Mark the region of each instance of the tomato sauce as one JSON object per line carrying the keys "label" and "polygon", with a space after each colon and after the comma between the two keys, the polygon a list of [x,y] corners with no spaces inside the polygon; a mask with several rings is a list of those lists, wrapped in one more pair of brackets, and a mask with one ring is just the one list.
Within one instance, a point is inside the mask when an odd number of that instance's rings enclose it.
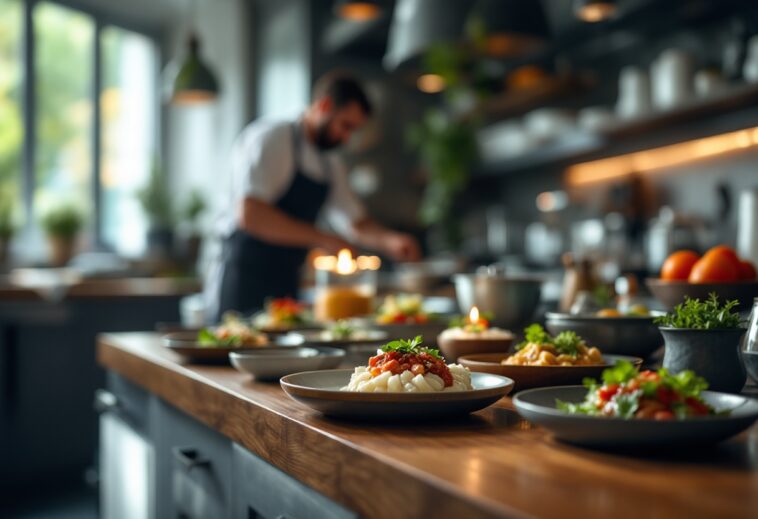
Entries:
{"label": "tomato sauce", "polygon": [[377,376],[384,372],[389,371],[394,375],[402,373],[404,371],[410,371],[415,375],[419,374],[432,373],[440,377],[444,382],[445,387],[451,386],[453,382],[453,377],[448,367],[444,361],[426,353],[414,354],[391,351],[374,356],[369,359],[369,370],[373,376]]}

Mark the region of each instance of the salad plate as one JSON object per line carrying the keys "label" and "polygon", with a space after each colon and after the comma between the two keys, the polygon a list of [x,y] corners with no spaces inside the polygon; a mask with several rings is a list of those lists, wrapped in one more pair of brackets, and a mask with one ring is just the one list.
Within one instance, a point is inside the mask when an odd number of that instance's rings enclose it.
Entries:
{"label": "salad plate", "polygon": [[721,413],[728,410],[729,414],[688,418],[679,420],[661,421],[650,419],[630,419],[569,414],[557,407],[557,401],[580,403],[585,397],[588,388],[581,386],[562,386],[534,389],[523,391],[514,396],[513,402],[518,412],[527,420],[552,432],[557,439],[584,446],[609,448],[652,447],[714,443],[738,434],[752,425],[758,418],[758,401],[744,396],[706,391],[702,392],[702,399]]}
{"label": "salad plate", "polygon": [[283,390],[292,398],[328,416],[364,419],[394,420],[411,419],[438,418],[467,414],[487,407],[509,393],[513,386],[513,381],[505,377],[483,373],[471,373],[471,384],[473,389],[460,391],[395,393],[358,392],[340,390],[350,383],[354,370],[344,369],[306,372],[285,376],[280,381]]}
{"label": "salad plate", "polygon": [[604,363],[599,365],[551,366],[507,365],[501,363],[511,355],[507,353],[484,353],[482,354],[473,354],[459,357],[458,362],[472,371],[495,374],[511,378],[515,384],[514,391],[518,391],[538,387],[580,384],[585,377],[599,377],[605,369],[624,359],[638,367],[642,365],[642,358],[616,355],[603,354]]}
{"label": "salad plate", "polygon": [[229,353],[229,359],[232,365],[240,372],[252,375],[258,381],[268,381],[277,380],[283,376],[293,373],[308,370],[331,369],[337,367],[345,356],[345,351],[341,349],[324,347],[304,347],[284,348],[280,347]]}
{"label": "salad plate", "polygon": [[264,342],[257,344],[233,344],[220,342],[214,343],[209,340],[203,341],[201,337],[203,330],[197,331],[186,331],[169,333],[164,335],[162,339],[164,347],[192,362],[211,363],[229,363],[228,356],[230,352],[256,350],[268,347],[268,339]]}

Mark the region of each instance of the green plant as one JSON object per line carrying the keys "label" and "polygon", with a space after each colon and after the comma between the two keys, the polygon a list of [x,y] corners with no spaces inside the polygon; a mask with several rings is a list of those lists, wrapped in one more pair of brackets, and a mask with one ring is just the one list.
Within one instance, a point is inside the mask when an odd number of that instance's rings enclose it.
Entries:
{"label": "green plant", "polygon": [[42,228],[48,236],[66,239],[72,239],[79,233],[84,223],[84,217],[80,211],[72,205],[61,205],[50,210],[42,217],[41,222]]}
{"label": "green plant", "polygon": [[169,229],[173,227],[175,220],[171,193],[170,193],[164,171],[159,162],[156,161],[152,169],[149,181],[145,187],[137,192],[137,196],[145,213],[149,220],[152,227],[159,229]]}
{"label": "green plant", "polygon": [[584,340],[573,331],[564,331],[553,337],[539,324],[535,323],[525,328],[525,340],[516,346],[516,350],[521,350],[529,344],[548,344],[554,346],[557,351],[561,354],[576,356],[578,352],[579,345],[584,344]]}
{"label": "green plant", "polygon": [[207,207],[206,203],[199,190],[196,189],[191,191],[188,198],[181,211],[181,219],[189,224],[194,231],[197,231],[199,217],[204,213]]}
{"label": "green plant", "polygon": [[730,329],[741,328],[743,323],[738,312],[733,311],[739,304],[738,300],[726,301],[723,305],[719,304],[719,299],[715,293],[710,293],[708,299],[704,301],[685,297],[685,302],[676,306],[673,312],[656,318],[654,322],[660,326],[673,328],[705,330],[714,329]]}
{"label": "green plant", "polygon": [[413,354],[417,355],[425,353],[435,358],[442,359],[439,350],[421,346],[423,340],[422,336],[416,336],[414,339],[410,340],[401,339],[392,341],[381,347],[381,351],[387,353],[392,351],[405,354]]}
{"label": "green plant", "polygon": [[16,227],[13,216],[14,208],[14,204],[12,196],[9,193],[5,192],[0,195],[0,239],[7,241],[15,234]]}

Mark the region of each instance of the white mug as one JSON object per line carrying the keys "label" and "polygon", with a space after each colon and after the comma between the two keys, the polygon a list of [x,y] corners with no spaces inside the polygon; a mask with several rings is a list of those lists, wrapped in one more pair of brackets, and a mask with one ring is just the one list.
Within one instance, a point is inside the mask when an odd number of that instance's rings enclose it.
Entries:
{"label": "white mug", "polygon": [[653,102],[656,108],[663,109],[670,109],[688,100],[692,93],[692,60],[689,54],[679,49],[668,49],[661,54],[651,67],[652,73],[652,82]]}
{"label": "white mug", "polygon": [[743,67],[743,76],[748,83],[758,83],[758,34],[750,38],[747,47],[746,58]]}
{"label": "white mug", "polygon": [[622,119],[630,119],[648,114],[651,110],[650,82],[647,73],[643,70],[637,67],[630,66],[622,69],[619,79],[619,93],[616,108],[617,115]]}

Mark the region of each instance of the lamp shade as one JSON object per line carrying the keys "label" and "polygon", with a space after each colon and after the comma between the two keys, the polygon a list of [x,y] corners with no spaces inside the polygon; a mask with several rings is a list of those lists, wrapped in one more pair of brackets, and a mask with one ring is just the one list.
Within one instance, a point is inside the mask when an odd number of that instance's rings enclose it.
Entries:
{"label": "lamp shade", "polygon": [[456,0],[398,0],[394,9],[392,22],[390,28],[387,51],[384,57],[384,64],[387,69],[393,70],[418,57],[434,44],[454,41],[458,41],[462,38],[465,16],[470,6],[467,2]]}
{"label": "lamp shade", "polygon": [[549,28],[541,2],[537,0],[478,0],[469,14],[466,29],[470,36],[481,39],[487,54],[497,57],[504,58],[519,56],[529,52],[540,46],[549,36]]}
{"label": "lamp shade", "polygon": [[334,10],[337,15],[344,19],[352,21],[362,22],[376,19],[382,15],[383,10],[378,0],[339,0],[335,5]]}
{"label": "lamp shade", "polygon": [[193,104],[210,102],[216,99],[220,90],[218,83],[214,74],[202,59],[200,55],[200,42],[198,36],[191,34],[188,41],[188,53],[186,58],[167,72],[168,90],[168,97],[171,102],[177,104]]}
{"label": "lamp shade", "polygon": [[574,11],[576,16],[583,21],[591,23],[599,22],[613,17],[617,13],[617,8],[615,0],[574,0]]}

